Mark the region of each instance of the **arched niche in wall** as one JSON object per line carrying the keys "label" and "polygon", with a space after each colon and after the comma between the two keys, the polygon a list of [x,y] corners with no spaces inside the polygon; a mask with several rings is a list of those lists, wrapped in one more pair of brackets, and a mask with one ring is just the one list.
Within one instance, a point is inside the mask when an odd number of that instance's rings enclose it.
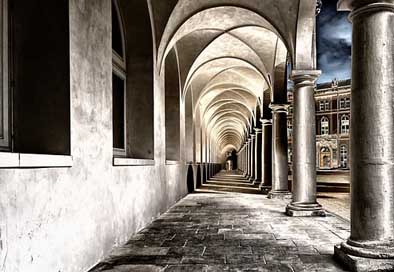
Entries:
{"label": "arched niche in wall", "polygon": [[176,161],[180,161],[180,87],[179,78],[178,63],[177,58],[176,51],[174,48],[168,55],[165,61],[165,116],[166,146],[166,160]]}
{"label": "arched niche in wall", "polygon": [[146,159],[153,159],[154,155],[154,118],[153,89],[154,82],[153,57],[153,49],[154,51],[152,29],[147,1],[113,0],[113,5],[118,8],[124,33],[125,47],[125,67],[127,72],[126,81],[126,99],[125,106],[126,122],[125,126],[126,132],[126,156],[131,158]]}

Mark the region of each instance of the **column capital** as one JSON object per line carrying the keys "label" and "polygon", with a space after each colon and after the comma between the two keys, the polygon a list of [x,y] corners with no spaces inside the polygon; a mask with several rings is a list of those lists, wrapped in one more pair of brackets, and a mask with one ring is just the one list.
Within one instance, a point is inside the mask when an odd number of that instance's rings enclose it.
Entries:
{"label": "column capital", "polygon": [[287,113],[288,111],[289,106],[290,108],[290,104],[286,103],[281,104],[271,103],[269,106],[269,107],[272,111],[274,113]]}
{"label": "column capital", "polygon": [[262,132],[262,129],[260,128],[254,128],[256,134],[258,134]]}
{"label": "column capital", "polygon": [[385,0],[368,0],[364,1],[352,0],[339,0],[337,5],[337,9],[340,11],[352,11],[349,17],[351,18],[362,13],[366,12],[375,11],[390,11],[394,12],[394,3],[390,3],[389,1]]}
{"label": "column capital", "polygon": [[261,122],[263,126],[272,125],[272,119],[260,119]]}
{"label": "column capital", "polygon": [[298,87],[307,86],[314,86],[316,81],[322,72],[319,70],[293,70],[290,77],[292,81],[293,81],[295,85],[298,85]]}

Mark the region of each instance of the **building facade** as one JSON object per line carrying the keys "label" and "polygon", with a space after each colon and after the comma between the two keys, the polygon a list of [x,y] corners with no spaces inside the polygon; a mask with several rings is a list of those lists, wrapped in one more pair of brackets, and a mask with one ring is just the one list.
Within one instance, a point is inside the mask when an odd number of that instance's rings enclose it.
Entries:
{"label": "building facade", "polygon": [[[335,80],[326,83],[318,84],[315,90],[316,129],[316,163],[317,169],[321,171],[339,169],[348,170],[350,163],[350,145],[349,140],[350,118],[350,100],[351,84],[350,79],[339,81]],[[292,141],[293,95],[290,91],[288,97],[291,106],[289,107],[287,124],[288,130],[288,155],[289,163],[292,163]]]}

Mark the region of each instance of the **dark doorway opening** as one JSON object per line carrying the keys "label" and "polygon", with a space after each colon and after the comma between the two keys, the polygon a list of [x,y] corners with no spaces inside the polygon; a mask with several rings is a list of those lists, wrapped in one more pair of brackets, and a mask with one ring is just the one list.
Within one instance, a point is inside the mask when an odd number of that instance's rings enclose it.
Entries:
{"label": "dark doorway opening", "polygon": [[199,165],[197,165],[197,173],[196,182],[196,186],[197,188],[201,186],[201,166]]}
{"label": "dark doorway opening", "polygon": [[190,165],[188,166],[187,177],[187,185],[188,193],[192,193],[194,190],[194,176],[193,169],[192,165]]}

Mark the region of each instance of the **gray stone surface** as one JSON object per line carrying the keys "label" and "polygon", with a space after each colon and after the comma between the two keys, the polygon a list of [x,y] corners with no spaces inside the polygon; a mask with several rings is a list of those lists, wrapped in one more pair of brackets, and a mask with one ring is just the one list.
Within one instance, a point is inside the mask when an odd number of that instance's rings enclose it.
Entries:
{"label": "gray stone surface", "polygon": [[105,271],[109,272],[128,271],[308,271],[346,271],[333,261],[334,245],[343,241],[349,234],[349,223],[340,217],[330,214],[323,218],[289,217],[283,213],[287,202],[277,199],[267,199],[263,194],[245,194],[234,192],[213,192],[188,195],[150,225],[131,238],[127,244],[114,250],[111,255],[100,263],[92,272]]}

